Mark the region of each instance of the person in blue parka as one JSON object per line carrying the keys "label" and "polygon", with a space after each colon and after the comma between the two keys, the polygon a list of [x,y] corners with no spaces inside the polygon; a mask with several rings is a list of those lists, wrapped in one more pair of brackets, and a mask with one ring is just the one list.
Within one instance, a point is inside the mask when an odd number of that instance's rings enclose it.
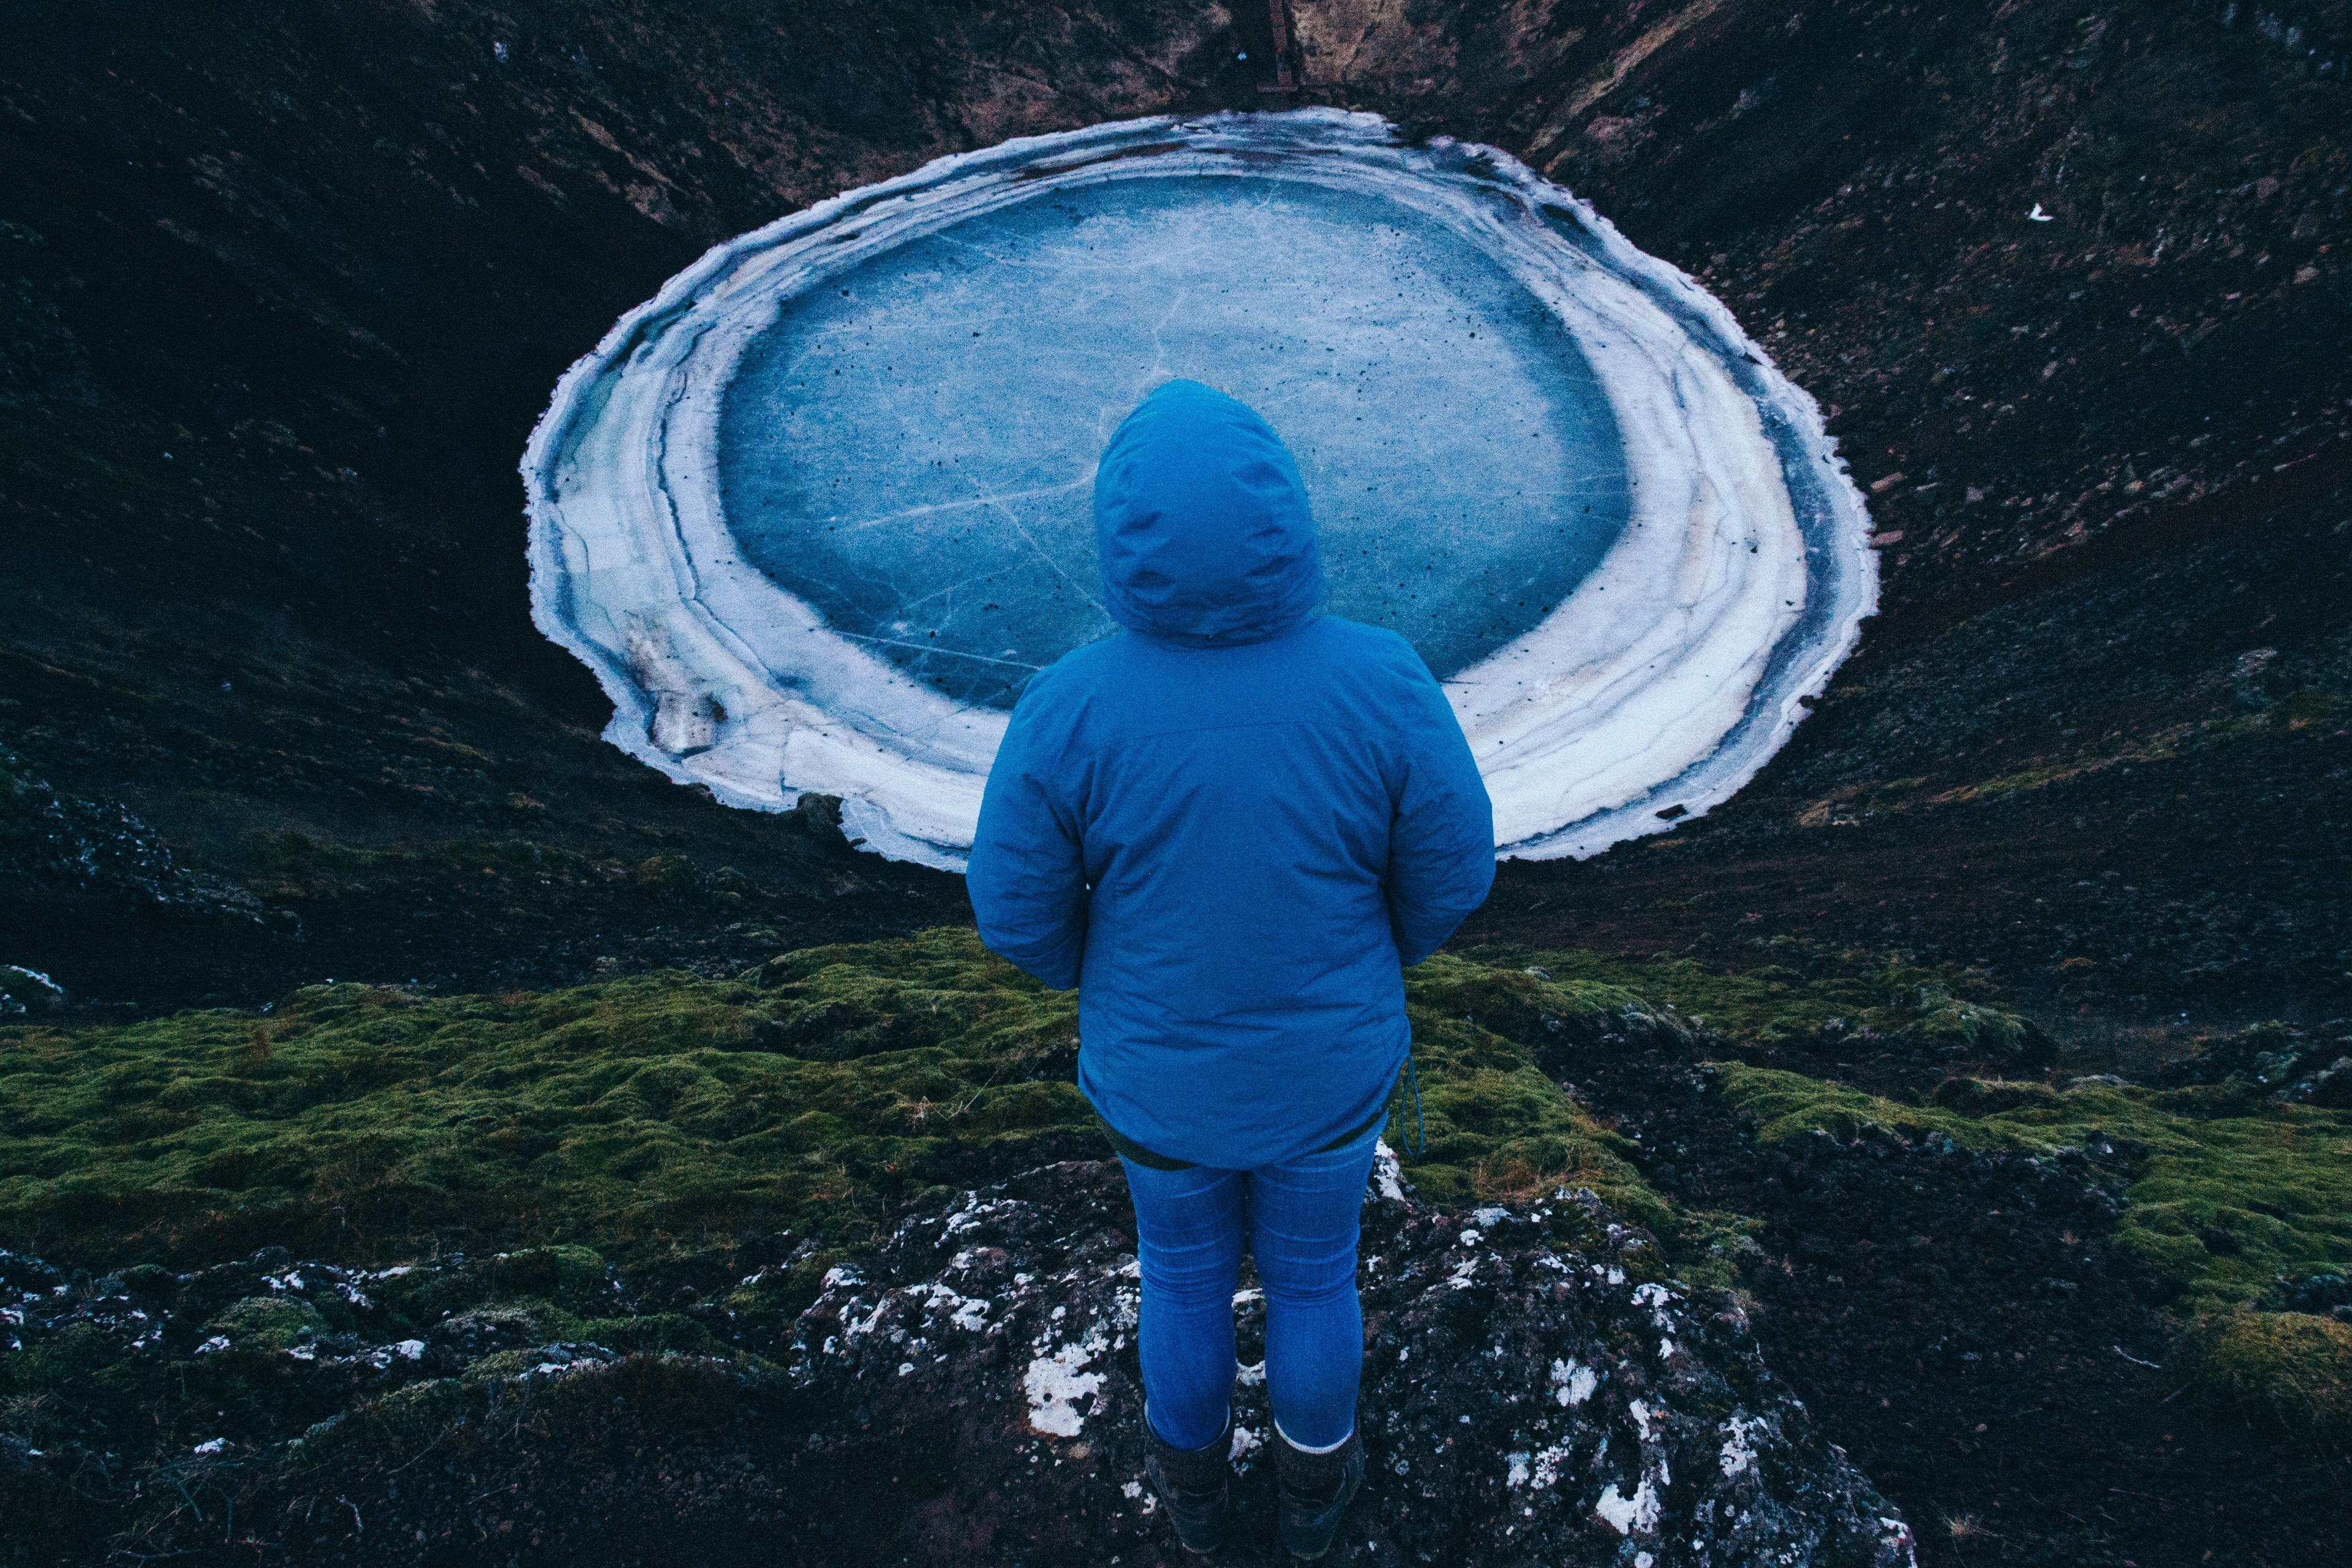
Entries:
{"label": "person in blue parka", "polygon": [[1410,1043],[1401,969],[1426,958],[1486,896],[1495,866],[1491,807],[1458,721],[1420,656],[1396,634],[1318,613],[1324,584],[1309,504],[1290,452],[1246,405],[1193,381],[1159,386],[1122,422],[1102,455],[1093,497],[1106,607],[1124,632],[1074,651],[1033,679],[1018,701],[986,786],[967,877],[982,941],[1051,987],[1080,987],[1078,1082],[1123,1160],[1134,1202],[1142,1282],[1139,1335],[1151,1476],[1188,1549],[1210,1552],[1223,1540],[1234,1346],[1232,1297],[1246,1234],[1266,1297],[1266,1378],[1277,1428],[1284,1545],[1302,1557],[1322,1554],[1362,1476],[1354,1420],[1363,1342],[1355,1279],[1359,1215],[1387,1102]]}

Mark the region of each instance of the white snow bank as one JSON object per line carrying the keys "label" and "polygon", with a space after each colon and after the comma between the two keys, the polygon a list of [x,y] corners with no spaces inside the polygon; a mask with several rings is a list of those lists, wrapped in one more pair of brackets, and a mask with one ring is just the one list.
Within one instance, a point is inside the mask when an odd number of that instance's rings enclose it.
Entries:
{"label": "white snow bank", "polygon": [[[617,708],[606,738],[680,782],[701,782],[730,805],[781,810],[807,790],[844,795],[845,825],[877,852],[934,865],[961,866],[1005,713],[956,700],[896,667],[873,639],[846,637],[749,562],[728,524],[717,463],[720,404],[746,351],[791,303],[861,264],[980,214],[1122,181],[1247,176],[1384,201],[1444,227],[1502,267],[1570,335],[1606,397],[1622,441],[1629,517],[1606,552],[1554,607],[1463,670],[1441,671],[1492,793],[1503,853],[1535,858],[1583,855],[1707,808],[1741,786],[1781,742],[1849,648],[1876,594],[1864,503],[1835,459],[1813,401],[1781,377],[1719,303],[1675,268],[1637,251],[1586,205],[1499,153],[1443,140],[1409,147],[1378,117],[1318,110],[1124,121],[964,154],[841,196],[716,247],[622,321],[563,378],[524,456],[536,623],[593,668]],[[1071,583],[1092,573],[1092,559],[1067,564]]]}

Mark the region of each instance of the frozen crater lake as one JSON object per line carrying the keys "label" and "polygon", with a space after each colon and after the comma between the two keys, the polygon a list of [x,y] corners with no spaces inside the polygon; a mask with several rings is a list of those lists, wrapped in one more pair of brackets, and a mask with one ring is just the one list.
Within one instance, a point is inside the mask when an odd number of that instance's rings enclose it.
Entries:
{"label": "frozen crater lake", "polygon": [[567,374],[525,455],[537,622],[594,668],[617,706],[608,739],[740,806],[782,808],[806,790],[842,795],[852,830],[884,854],[960,866],[1004,718],[1031,671],[1115,628],[1101,607],[1089,504],[1096,457],[1118,423],[1151,387],[1178,375],[1210,383],[1258,408],[1297,454],[1321,532],[1330,612],[1400,631],[1444,681],[1486,774],[1506,854],[1580,855],[1715,804],[1753,775],[1845,653],[1875,594],[1864,507],[1822,437],[1818,413],[1695,283],[1631,247],[1584,205],[1492,150],[1441,142],[1411,148],[1376,117],[1318,111],[1114,124],[970,153],[841,197],[715,248]]}

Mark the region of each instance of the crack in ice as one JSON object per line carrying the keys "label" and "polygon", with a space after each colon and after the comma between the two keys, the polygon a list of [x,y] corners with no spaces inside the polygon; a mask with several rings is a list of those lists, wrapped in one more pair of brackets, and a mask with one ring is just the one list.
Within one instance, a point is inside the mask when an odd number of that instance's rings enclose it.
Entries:
{"label": "crack in ice", "polygon": [[[1585,855],[1724,800],[1780,745],[1849,647],[1876,591],[1866,516],[1810,398],[1783,380],[1717,300],[1507,156],[1441,139],[1409,147],[1375,116],[1312,111],[1127,121],[957,155],[715,247],[566,374],[526,453],[535,620],[592,667],[616,705],[608,740],[731,805],[778,810],[809,789],[843,795],[845,825],[877,852],[952,868],[961,862],[1013,683],[982,671],[1033,669],[1109,626],[1096,592],[1082,497],[1108,426],[1159,376],[1203,372],[1256,397],[1298,449],[1323,527],[1335,607],[1450,650],[1438,671],[1486,777],[1505,854]],[[1009,298],[982,269],[1020,269],[1005,314],[966,321],[939,301]],[[744,405],[739,426],[767,444],[738,451],[729,412],[754,370],[780,403]]]}

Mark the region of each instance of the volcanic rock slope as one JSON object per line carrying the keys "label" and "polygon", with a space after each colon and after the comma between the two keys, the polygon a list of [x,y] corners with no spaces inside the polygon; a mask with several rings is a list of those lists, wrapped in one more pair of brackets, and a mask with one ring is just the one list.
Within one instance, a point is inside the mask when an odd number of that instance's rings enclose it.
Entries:
{"label": "volcanic rock slope", "polygon": [[[79,994],[134,1001],[254,1000],[328,973],[442,984],[572,979],[599,965],[756,960],[778,943],[952,919],[956,885],[874,862],[827,869],[604,749],[592,682],[528,626],[513,458],[558,370],[704,246],[842,187],[1009,135],[1161,110],[1256,106],[1268,27],[1261,8],[551,4],[518,11],[356,1],[327,6],[19,5],[0,73],[1,506],[10,589],[0,742],[10,748],[0,942]],[[1878,513],[1887,612],[1783,759],[1727,810],[1590,865],[1513,868],[1482,931],[1706,951],[1790,929],[1977,960],[2094,1012],[2346,1010],[2346,8],[2214,5],[1790,5],[1704,0],[1685,6],[1294,5],[1311,99],[1382,110],[1409,129],[1496,142],[1592,199],[1637,242],[1702,277],[1822,402]],[[152,898],[37,820],[48,799],[152,837],[188,871],[244,885],[266,912]],[[610,897],[658,855],[676,897]]]}
{"label": "volcanic rock slope", "polygon": [[[281,1551],[292,1560],[646,1561],[759,1546],[784,1561],[931,1560],[964,1549],[1029,1561],[1166,1551],[1134,1479],[1133,1281],[1125,1203],[1072,1071],[1076,1006],[946,928],[910,940],[801,951],[721,982],[667,971],[556,991],[449,997],[349,984],[305,988],[258,1012],[203,1008],[136,1024],[0,1023],[0,1510],[16,1562]],[[1750,976],[1565,952],[1512,969],[1440,955],[1406,977],[1419,1088],[1392,1100],[1387,1138],[1412,1157],[1373,1183],[1361,1279],[1370,1306],[1366,1425],[1377,1465],[1358,1544],[1434,1561],[1586,1560],[1596,1548],[1682,1560],[1853,1561],[1900,1547],[1868,1519],[1911,1521],[1927,1563],[2186,1564],[2220,1542],[2248,1563],[2333,1563],[2349,1536],[2340,1436],[2352,1427],[2351,1044],[2274,1025],[2220,1039],[2148,1089],[2105,1078],[2017,1082],[2053,1046],[1968,973],[1794,953]],[[1954,1076],[1906,1102],[1803,1074],[1823,1054],[1896,1049]],[[1244,1379],[1244,1450],[1265,1436],[1255,1373]],[[1824,1440],[1840,1441],[1891,1506],[1882,1512]]]}
{"label": "volcanic rock slope", "polygon": [[[1005,136],[1163,110],[1262,107],[1263,8],[553,4],[525,9],[384,4],[16,6],[0,77],[0,519],[11,613],[0,638],[0,956],[126,1011],[264,1000],[327,976],[490,990],[677,963],[729,974],[787,948],[963,919],[959,885],[855,853],[823,801],[781,822],[722,810],[604,746],[593,684],[529,627],[514,457],[561,368],[705,246],[843,187]],[[1636,242],[1704,279],[1824,406],[1879,520],[1885,612],[1782,757],[1727,807],[1590,863],[1509,867],[1470,938],[1505,951],[1593,946],[1748,966],[1764,992],[1848,945],[1983,967],[2081,1047],[2110,1025],[2285,1016],[2331,1042],[2352,1006],[2347,719],[2352,673],[2352,517],[2346,485],[2346,9],[2216,3],[1948,7],[1696,2],[1684,6],[1293,5],[1311,99],[1381,110],[1409,130],[1496,142],[1591,198]],[[2105,1249],[2100,1173],[1862,1138],[1764,1152],[1689,1064],[1603,1052],[1573,1079],[1598,1115],[1622,1120],[1662,1191],[1766,1221],[1742,1267],[1766,1353],[1918,1523],[1935,1561],[2338,1561],[2342,1461],[2192,1426],[2147,1289]],[[740,1467],[667,1474],[667,1450],[600,1401],[587,1432],[607,1447],[520,1452],[510,1497],[749,1488]],[[286,1496],[331,1555],[411,1507],[444,1519],[465,1468],[401,1452],[334,1495]],[[1808,1022],[1807,1068],[1910,1094],[1959,1059]],[[723,1415],[738,1395],[635,1359],[618,1397]],[[1921,986],[1918,1012],[1976,1016]]]}

